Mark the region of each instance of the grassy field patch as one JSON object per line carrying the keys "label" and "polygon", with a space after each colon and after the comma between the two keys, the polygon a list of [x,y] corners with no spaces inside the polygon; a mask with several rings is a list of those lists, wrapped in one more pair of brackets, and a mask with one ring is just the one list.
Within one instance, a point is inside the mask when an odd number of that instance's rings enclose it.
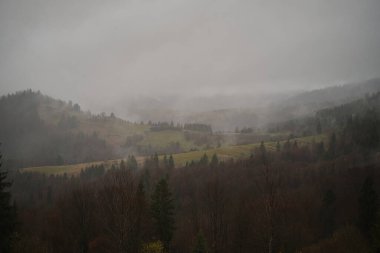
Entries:
{"label": "grassy field patch", "polygon": [[[247,158],[254,152],[255,148],[259,147],[261,143],[254,143],[252,144],[231,146],[227,146],[205,150],[194,151],[175,154],[173,156],[176,166],[177,167],[185,166],[186,162],[197,161],[206,153],[210,160],[213,154],[217,154],[221,160],[233,158],[236,159]],[[74,175],[79,174],[81,170],[92,165],[104,163],[107,169],[114,164],[118,163],[122,160],[120,158],[115,160],[101,161],[69,165],[55,166],[45,166],[24,168],[20,170],[23,172],[35,172],[49,174],[61,174]],[[317,136],[311,136],[292,139],[292,142],[296,140],[300,146],[309,144],[314,141],[318,142],[327,140],[326,135],[319,135]],[[178,132],[178,136],[171,136],[172,131],[166,133],[160,132],[160,134],[152,137],[153,140],[158,142],[164,138],[167,138],[171,141],[176,140],[182,132]],[[265,142],[266,150],[275,150],[277,142]],[[144,161],[145,157],[137,157],[139,164],[142,165]],[[282,145],[286,142],[281,140],[280,144]],[[162,159],[163,155],[159,157]]]}

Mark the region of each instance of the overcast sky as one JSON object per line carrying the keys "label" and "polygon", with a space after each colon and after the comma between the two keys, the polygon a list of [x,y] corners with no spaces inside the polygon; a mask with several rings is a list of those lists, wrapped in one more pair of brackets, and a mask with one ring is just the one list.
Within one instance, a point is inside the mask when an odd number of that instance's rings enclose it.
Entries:
{"label": "overcast sky", "polygon": [[380,74],[380,0],[234,0],[115,0],[0,0],[0,94],[31,88],[53,96],[82,103],[92,103],[101,99],[116,99],[137,95],[158,96],[162,94],[204,94],[255,93],[263,90],[301,87],[307,89],[314,87],[372,78]]}

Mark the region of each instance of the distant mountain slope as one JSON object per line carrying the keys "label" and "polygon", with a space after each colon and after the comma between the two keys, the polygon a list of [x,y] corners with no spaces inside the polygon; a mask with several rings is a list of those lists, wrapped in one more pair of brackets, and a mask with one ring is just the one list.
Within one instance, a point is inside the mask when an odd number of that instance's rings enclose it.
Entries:
{"label": "distant mountain slope", "polygon": [[329,87],[321,89],[305,92],[291,97],[274,105],[262,114],[262,118],[265,117],[268,122],[278,122],[305,116],[312,116],[318,111],[327,108],[341,105],[356,100],[365,96],[366,95],[375,93],[380,91],[380,79],[378,78],[358,83]]}
{"label": "distant mountain slope", "polygon": [[236,128],[251,127],[255,128],[260,127],[264,127],[270,124],[300,118],[298,117],[312,116],[319,110],[347,103],[363,97],[367,94],[371,94],[380,91],[380,79],[372,79],[366,81],[324,88],[303,92],[287,92],[279,90],[267,95],[249,94],[213,95],[215,96],[199,98],[194,97],[188,98],[184,101],[177,101],[173,98],[161,101],[157,101],[153,99],[144,99],[144,105],[133,104],[130,109],[135,108],[136,117],[144,119],[161,120],[171,120],[183,122],[191,122],[207,124],[211,125],[215,130],[232,131]]}
{"label": "distant mountain slope", "polygon": [[343,129],[348,123],[358,119],[369,118],[372,120],[376,120],[376,118],[380,118],[380,91],[369,95],[369,94],[353,101],[336,106],[318,110],[315,114],[308,115],[279,122],[268,124],[267,128],[269,132],[288,132],[294,135],[299,136],[305,135],[320,134],[321,131],[334,131]]}
{"label": "distant mountain slope", "polygon": [[371,111],[379,115],[380,113],[380,92],[370,95],[368,95],[360,99],[338,106],[321,110],[316,113],[316,117],[325,125],[331,127],[336,125],[340,126],[346,124],[347,120],[356,117],[361,117],[368,112]]}
{"label": "distant mountain slope", "polygon": [[315,90],[303,93],[295,96],[289,99],[292,103],[305,104],[315,104],[328,103],[324,105],[328,107],[332,104],[340,103],[341,104],[346,103],[355,99],[360,98],[368,94],[374,93],[380,91],[380,78],[376,78],[362,82],[329,87]]}

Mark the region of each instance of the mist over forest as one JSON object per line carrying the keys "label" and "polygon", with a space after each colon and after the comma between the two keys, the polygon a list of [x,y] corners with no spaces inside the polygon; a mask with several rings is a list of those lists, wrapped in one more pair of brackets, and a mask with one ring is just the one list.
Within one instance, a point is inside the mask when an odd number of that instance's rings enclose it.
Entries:
{"label": "mist over forest", "polygon": [[59,1],[0,0],[0,253],[252,253],[379,253],[380,247],[380,2],[376,0],[292,0],[288,1],[170,0],[103,0]]}

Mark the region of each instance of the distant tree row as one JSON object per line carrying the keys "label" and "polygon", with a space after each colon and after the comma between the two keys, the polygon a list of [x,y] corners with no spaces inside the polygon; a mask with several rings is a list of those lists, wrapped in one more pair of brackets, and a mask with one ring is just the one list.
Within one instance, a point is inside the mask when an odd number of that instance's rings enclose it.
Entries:
{"label": "distant tree row", "polygon": [[241,129],[240,130],[237,126],[235,129],[235,133],[249,134],[255,132],[254,128],[248,127],[244,127]]}
{"label": "distant tree row", "polygon": [[201,132],[212,133],[212,129],[210,125],[197,123],[187,123],[182,127],[186,130],[199,131]]}
{"label": "distant tree row", "polygon": [[174,125],[173,121],[169,122],[171,123],[165,122],[159,122],[155,123],[153,122],[149,122],[150,128],[153,131],[157,131],[174,130],[182,130],[182,126],[180,124]]}
{"label": "distant tree row", "polygon": [[149,122],[152,131],[156,131],[175,130],[188,130],[201,132],[212,133],[212,129],[210,125],[203,124],[197,123],[186,123],[182,125],[178,123],[175,126],[172,120],[170,123],[166,122],[159,122],[155,123],[153,122]]}

